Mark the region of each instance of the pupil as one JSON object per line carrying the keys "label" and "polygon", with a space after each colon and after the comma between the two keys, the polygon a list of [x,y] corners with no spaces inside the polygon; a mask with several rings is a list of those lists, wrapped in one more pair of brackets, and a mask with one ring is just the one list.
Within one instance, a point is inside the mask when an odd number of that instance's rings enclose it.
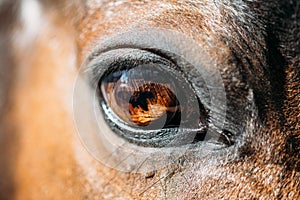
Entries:
{"label": "pupil", "polygon": [[133,93],[129,101],[129,112],[131,119],[136,125],[141,126],[146,126],[153,122],[158,121],[165,120],[164,127],[162,128],[179,127],[181,118],[181,111],[179,102],[175,95],[166,85],[155,83],[149,83],[141,86],[135,91]]}
{"label": "pupil", "polygon": [[139,92],[134,92],[134,93],[131,97],[129,102],[133,108],[140,108],[145,111],[149,111],[148,107],[148,103],[151,104],[151,100],[155,97],[153,93],[145,91],[137,91]]}

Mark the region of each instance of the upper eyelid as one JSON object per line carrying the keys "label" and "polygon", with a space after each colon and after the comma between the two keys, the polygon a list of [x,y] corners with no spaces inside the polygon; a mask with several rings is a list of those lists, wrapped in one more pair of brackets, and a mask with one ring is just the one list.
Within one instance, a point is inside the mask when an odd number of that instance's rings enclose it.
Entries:
{"label": "upper eyelid", "polygon": [[[93,83],[99,79],[105,71],[110,70],[109,68],[118,65],[123,65],[122,61],[123,62],[132,62],[132,65],[137,65],[139,61],[143,62],[146,60],[144,59],[154,62],[153,58],[155,57],[155,61],[156,60],[162,63],[164,58],[159,55],[153,54],[150,52],[142,49],[128,48],[119,48],[115,49],[112,49],[104,51],[94,58],[94,62],[84,69],[84,73],[89,75]],[[142,51],[139,55],[138,51]],[[171,63],[174,65],[175,67],[175,63]],[[168,60],[168,62],[172,62],[170,61]]]}
{"label": "upper eyelid", "polygon": [[197,48],[198,53],[194,55],[202,58],[197,60],[200,60],[210,62],[212,61],[212,59],[206,60],[211,57],[201,48],[200,50],[199,46],[193,39],[186,36],[174,30],[168,30],[156,28],[151,28],[149,29],[144,29],[131,31],[110,36],[99,41],[95,41],[98,43],[86,57],[84,62],[83,67],[89,62],[94,59],[102,53],[115,49],[127,48],[163,50],[166,52],[173,52],[179,55],[185,55],[189,54],[192,50]]}
{"label": "upper eyelid", "polygon": [[[144,29],[127,32],[111,36],[100,41],[91,54],[87,56],[87,58],[82,66],[83,70],[87,69],[91,70],[96,62],[102,52],[108,52],[113,49],[125,47],[128,47],[140,49],[159,49],[160,51],[169,52],[182,57],[191,64],[202,77],[204,79],[206,86],[210,88],[210,96],[217,96],[222,99],[226,99],[226,94],[223,83],[223,79],[217,66],[216,60],[211,57],[196,41],[176,31],[156,28],[152,28],[148,29]],[[217,102],[211,102],[211,107],[215,104],[220,104]]]}
{"label": "upper eyelid", "polygon": [[96,66],[90,63],[95,62],[101,54],[117,49],[128,48],[144,50],[152,52],[158,55],[171,61],[176,65],[176,62],[172,56],[168,56],[169,52],[174,54],[178,56],[189,57],[184,60],[193,61],[195,62],[189,62],[193,65],[202,65],[200,70],[204,73],[201,74],[218,74],[212,71],[218,70],[212,65],[215,65],[215,61],[203,50],[199,46],[196,42],[191,39],[180,33],[175,31],[155,28],[150,29],[145,29],[127,32],[111,36],[100,41],[96,47],[92,51],[84,60],[83,64],[81,66],[81,70],[84,70],[86,72],[90,72],[95,69]]}

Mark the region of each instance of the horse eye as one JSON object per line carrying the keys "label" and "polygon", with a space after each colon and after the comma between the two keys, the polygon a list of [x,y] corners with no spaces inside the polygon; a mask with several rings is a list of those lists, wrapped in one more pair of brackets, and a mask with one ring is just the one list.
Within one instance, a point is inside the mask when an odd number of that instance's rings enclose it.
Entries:
{"label": "horse eye", "polygon": [[[244,101],[238,99],[227,104],[227,96],[231,97],[226,88],[231,92],[230,76],[219,69],[220,60],[208,54],[202,46],[192,39],[180,33],[171,30],[146,28],[145,30],[136,30],[115,35],[100,39],[90,52],[86,51],[83,55],[84,59],[74,89],[74,118],[79,136],[95,158],[110,167],[129,172],[147,172],[174,164],[174,160],[200,160],[209,156],[227,156],[228,148],[234,145],[236,140],[245,129],[248,124],[244,119],[252,114],[247,112],[243,116],[236,118],[236,110],[245,106],[235,106]],[[252,94],[249,94],[249,105],[253,105]]]}
{"label": "horse eye", "polygon": [[180,145],[197,142],[203,140],[207,132],[208,115],[196,93],[193,87],[185,77],[184,73],[179,70],[177,66],[170,61],[160,56],[151,56],[151,59],[141,60],[134,60],[126,59],[113,64],[106,72],[104,72],[98,83],[99,100],[106,119],[111,125],[112,130],[128,141],[138,145],[156,147]]}

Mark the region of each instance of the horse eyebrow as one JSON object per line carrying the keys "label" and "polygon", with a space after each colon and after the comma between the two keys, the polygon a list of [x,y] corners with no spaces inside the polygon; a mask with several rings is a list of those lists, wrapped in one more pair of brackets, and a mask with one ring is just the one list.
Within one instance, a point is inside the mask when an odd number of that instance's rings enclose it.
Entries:
{"label": "horse eyebrow", "polygon": [[[282,42],[279,36],[279,30],[285,29],[281,20],[282,8],[288,1],[276,2],[241,1],[210,1],[206,0],[202,1],[198,0],[196,1],[160,1],[158,6],[166,4],[163,8],[163,12],[155,13],[146,20],[165,25],[168,24],[175,27],[184,26],[193,34],[198,34],[194,31],[196,26],[203,26],[200,28],[208,34],[214,34],[216,39],[222,40],[229,48],[233,57],[238,63],[239,70],[243,71],[247,81],[254,90],[256,99],[261,115],[261,119],[264,119],[269,108],[268,103],[274,104],[272,109],[276,110],[282,113],[282,105],[285,98],[284,87],[286,59],[279,48]],[[105,13],[107,8],[112,7],[122,10],[123,6],[119,2],[106,1],[87,0],[83,2],[99,8],[106,7],[100,11]],[[146,4],[152,2],[140,2],[136,0],[126,1],[126,6],[131,6],[130,3],[134,8],[135,3]],[[94,7],[90,7],[89,9],[94,9]]]}
{"label": "horse eyebrow", "polygon": [[[187,30],[188,34],[198,34],[197,30],[203,31],[207,35],[214,35],[213,40],[222,40],[227,46],[231,48],[232,54],[244,64],[240,66],[248,70],[242,69],[241,70],[250,72],[254,82],[258,75],[262,81],[265,79],[265,75],[263,71],[268,71],[263,67],[267,67],[265,62],[266,48],[264,37],[264,24],[253,16],[251,8],[242,1],[227,2],[221,1],[197,1],[160,1],[158,6],[165,4],[162,12],[156,12],[151,15],[144,16],[146,21],[154,22],[154,26],[158,25],[167,25],[176,29],[183,27]],[[112,3],[109,1],[104,1],[86,0],[85,3],[97,4],[94,6],[115,7],[116,10],[124,8],[117,3]],[[134,3],[139,1],[133,0],[130,1],[125,3]],[[86,9],[94,9],[92,6]],[[101,11],[105,13],[106,9]],[[146,15],[143,11],[142,15]],[[141,19],[133,19],[137,21]]]}
{"label": "horse eyebrow", "polygon": [[[174,26],[182,25],[188,27],[198,26],[209,34],[215,34],[217,38],[227,43],[232,55],[238,64],[237,65],[244,73],[247,81],[255,93],[255,101],[258,107],[261,119],[265,119],[268,108],[268,104],[271,103],[273,109],[281,115],[283,115],[283,102],[285,98],[284,89],[285,74],[284,70],[288,62],[280,50],[280,39],[278,30],[285,29],[281,20],[283,3],[278,4],[271,2],[261,4],[256,1],[236,1],[232,2],[216,1],[207,5],[199,3],[201,1],[194,1],[192,2],[179,2],[178,6],[174,5],[174,8],[170,9],[158,16],[155,20],[162,24],[168,23]],[[286,7],[284,13],[290,13]]]}

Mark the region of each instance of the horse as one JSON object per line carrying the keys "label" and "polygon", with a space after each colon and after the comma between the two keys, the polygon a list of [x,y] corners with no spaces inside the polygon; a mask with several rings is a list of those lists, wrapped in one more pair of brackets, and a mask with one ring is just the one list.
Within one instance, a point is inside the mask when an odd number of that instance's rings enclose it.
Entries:
{"label": "horse", "polygon": [[300,4],[298,0],[267,1],[251,0],[223,1],[219,0],[173,1],[142,0],[75,0],[71,1],[3,0],[0,4],[0,65],[1,69],[0,100],[0,199],[300,199],[300,66]]}

